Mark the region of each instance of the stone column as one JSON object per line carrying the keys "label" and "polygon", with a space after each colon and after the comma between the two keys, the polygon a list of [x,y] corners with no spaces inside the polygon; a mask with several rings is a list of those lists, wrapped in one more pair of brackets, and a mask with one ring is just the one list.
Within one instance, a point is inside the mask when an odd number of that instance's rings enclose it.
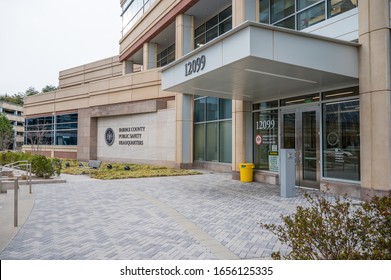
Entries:
{"label": "stone column", "polygon": [[259,20],[259,1],[255,0],[232,0],[232,8],[233,16],[232,14],[233,23],[233,27],[235,27],[246,21],[254,21],[258,22]]}
{"label": "stone column", "polygon": [[78,160],[83,161],[93,160],[97,159],[97,118],[91,118],[91,109],[78,109],[78,135],[77,158]]}
{"label": "stone column", "polygon": [[143,65],[145,70],[153,69],[157,67],[157,44],[151,43],[144,43],[143,50]]}
{"label": "stone column", "polygon": [[[232,175],[233,179],[239,179],[239,163],[248,162],[252,162],[252,125],[251,106],[251,102],[236,100],[232,100]],[[259,21],[259,1],[253,0],[232,0],[233,24],[233,28],[234,28],[246,21]]]}
{"label": "stone column", "polygon": [[233,100],[232,103],[232,179],[239,179],[239,163],[252,162],[252,127],[251,106],[251,102],[244,101],[238,100]]}
{"label": "stone column", "polygon": [[[191,167],[193,160],[193,113],[194,99],[192,95],[178,93],[180,94],[176,94],[176,140],[176,161],[179,166],[184,167]],[[176,59],[180,58],[194,49],[194,25],[193,16],[181,14],[176,17]]]}
{"label": "stone column", "polygon": [[133,73],[133,68],[134,64],[133,61],[129,60],[127,60],[123,62],[123,75],[129,74]]}
{"label": "stone column", "polygon": [[363,199],[367,199],[369,195],[391,195],[391,119],[390,76],[390,5],[388,1],[361,0],[359,6],[359,43],[362,45],[360,49],[359,80],[360,94],[360,126],[361,158],[361,195]]}

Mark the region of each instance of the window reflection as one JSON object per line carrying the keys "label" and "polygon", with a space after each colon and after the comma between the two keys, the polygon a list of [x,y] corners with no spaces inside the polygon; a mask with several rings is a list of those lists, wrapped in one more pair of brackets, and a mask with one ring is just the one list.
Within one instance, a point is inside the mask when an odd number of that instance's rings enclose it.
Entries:
{"label": "window reflection", "polygon": [[300,30],[306,28],[315,24],[321,21],[325,20],[325,4],[323,3],[318,5],[317,5],[298,14],[298,28],[296,29]]}
{"label": "window reflection", "polygon": [[353,101],[349,101],[325,104],[323,108],[323,175],[324,177],[341,179],[359,181],[360,179],[360,135],[359,112],[359,103],[358,99]]}
{"label": "window reflection", "polygon": [[295,11],[295,0],[272,0],[271,3],[271,15],[272,23],[276,22],[288,16],[292,15]]}
{"label": "window reflection", "polygon": [[358,0],[296,0],[298,1],[290,0],[259,0],[259,21],[262,23],[274,25],[287,28],[301,30],[305,28],[329,18],[356,8],[358,4]]}
{"label": "window reflection", "polygon": [[357,0],[328,0],[329,4],[329,17],[333,17],[334,16],[345,12],[357,7]]}

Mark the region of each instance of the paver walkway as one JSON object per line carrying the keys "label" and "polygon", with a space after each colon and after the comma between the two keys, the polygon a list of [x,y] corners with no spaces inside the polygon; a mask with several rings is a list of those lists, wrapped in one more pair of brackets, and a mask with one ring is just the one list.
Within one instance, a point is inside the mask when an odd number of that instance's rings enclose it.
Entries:
{"label": "paver walkway", "polygon": [[287,250],[286,246],[282,246],[274,235],[259,227],[259,222],[275,223],[280,221],[280,215],[292,212],[298,205],[305,205],[305,199],[301,196],[294,198],[283,198],[279,196],[279,187],[257,183],[243,183],[231,179],[231,175],[219,173],[190,176],[132,179],[107,181],[90,179],[82,176],[66,176],[67,183],[61,184],[34,185],[35,204],[31,213],[26,222],[9,244],[0,254],[0,259],[126,259],[253,259],[270,258],[271,253],[279,249],[283,252]]}

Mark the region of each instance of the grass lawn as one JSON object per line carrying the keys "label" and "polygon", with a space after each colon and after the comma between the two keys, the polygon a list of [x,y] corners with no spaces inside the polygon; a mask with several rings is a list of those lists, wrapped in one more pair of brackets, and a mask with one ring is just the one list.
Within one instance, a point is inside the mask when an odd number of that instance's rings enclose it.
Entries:
{"label": "grass lawn", "polygon": [[[192,175],[201,174],[200,172],[193,170],[182,169],[148,165],[138,164],[110,163],[112,165],[112,169],[107,169],[108,162],[102,162],[102,163],[99,169],[90,169],[92,178],[100,179],[105,180],[115,179],[136,178],[148,177],[169,176],[173,176]],[[62,173],[67,174],[80,175],[85,174],[89,174],[89,168],[84,168],[79,167],[79,161],[71,160],[63,160],[62,165]],[[66,166],[67,161],[71,165],[67,168]],[[128,166],[130,170],[125,170],[125,166]],[[82,164],[87,167],[87,163],[85,162]]]}

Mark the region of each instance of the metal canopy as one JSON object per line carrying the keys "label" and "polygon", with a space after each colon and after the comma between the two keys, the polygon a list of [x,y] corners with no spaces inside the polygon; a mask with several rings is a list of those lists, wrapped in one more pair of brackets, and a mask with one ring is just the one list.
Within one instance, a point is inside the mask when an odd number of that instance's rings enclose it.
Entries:
{"label": "metal canopy", "polygon": [[[170,64],[162,69],[162,90],[191,94],[211,96],[223,98],[252,101],[257,101],[290,96],[356,85],[358,84],[358,44],[322,37],[305,33],[278,28],[251,22],[247,22]],[[195,72],[189,74],[186,70],[193,67],[195,65]],[[206,62],[198,67],[201,57]]]}

